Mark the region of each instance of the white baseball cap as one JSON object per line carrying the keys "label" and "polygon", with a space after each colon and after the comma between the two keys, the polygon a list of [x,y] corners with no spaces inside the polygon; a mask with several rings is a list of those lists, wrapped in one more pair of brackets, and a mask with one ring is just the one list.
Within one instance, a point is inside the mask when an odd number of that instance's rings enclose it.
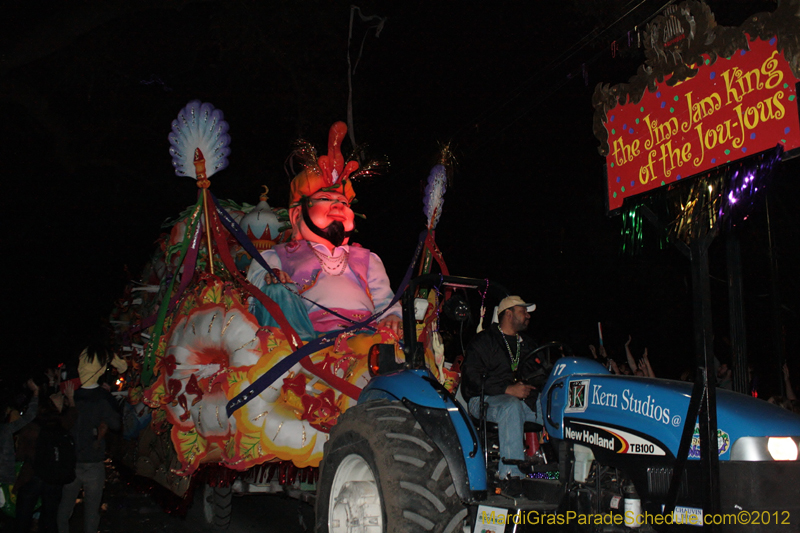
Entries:
{"label": "white baseball cap", "polygon": [[514,295],[505,298],[501,300],[497,308],[498,314],[507,309],[516,306],[524,306],[528,312],[533,312],[536,308],[536,304],[532,303],[527,303],[522,300],[521,297]]}
{"label": "white baseball cap", "polygon": [[514,295],[508,296],[501,300],[499,304],[495,309],[493,315],[493,323],[499,322],[499,314],[505,310],[517,306],[524,306],[529,313],[534,311],[536,308],[536,304],[524,302],[521,297]]}

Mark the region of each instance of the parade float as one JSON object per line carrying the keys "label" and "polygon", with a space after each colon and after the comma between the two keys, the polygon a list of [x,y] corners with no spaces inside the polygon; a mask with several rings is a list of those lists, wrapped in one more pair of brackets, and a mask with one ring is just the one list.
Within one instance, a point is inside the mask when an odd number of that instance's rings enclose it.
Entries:
{"label": "parade float", "polygon": [[[521,480],[499,480],[497,437],[485,419],[474,421],[454,394],[459,374],[444,363],[439,323],[454,295],[477,294],[475,317],[509,293],[490,280],[449,276],[433,237],[442,204],[446,166],[434,166],[425,194],[426,225],[397,294],[373,312],[346,313],[335,303],[323,310],[345,324],[334,329],[318,328],[321,316],[303,312],[320,273],[342,278],[350,256],[320,257],[307,239],[295,193],[312,198],[319,190],[332,193],[322,203],[350,207],[359,164],[341,156],[342,123],[331,127],[327,154],[318,157],[307,143],[297,147],[305,162],[286,209],[271,209],[265,196],[257,207],[221,202],[209,191],[210,177],[227,166],[230,139],[220,111],[194,101],[179,114],[170,137],[176,174],[197,179],[198,198],[162,239],[140,282],[131,285],[113,316],[120,350],[130,356],[125,432],[135,443],[129,459],[138,472],[185,496],[194,481],[203,482],[207,518],[221,528],[230,523],[230,493],[282,492],[315,503],[317,532],[477,531],[536,530],[548,525],[580,531],[692,531],[700,525],[724,525],[724,531],[756,531],[760,524],[797,525],[799,489],[784,482],[799,478],[800,417],[749,396],[708,387],[709,329],[703,320],[697,328],[698,376],[694,385],[674,381],[613,375],[595,361],[567,356],[556,361],[540,391],[543,424],[525,431],[549,437],[538,457],[532,443],[519,465],[528,475]],[[674,190],[670,238],[691,252],[697,293],[704,288],[703,258],[717,227],[751,201],[785,150],[797,148],[798,113],[784,113],[795,100],[797,16],[792,13],[760,14],[742,28],[717,27],[703,3],[685,2],[651,21],[645,33],[650,61],[629,84],[599,87],[595,95],[595,129],[607,162],[609,210],[619,209],[640,191]],[[727,95],[743,101],[725,106],[714,88],[699,101],[685,98],[685,118],[676,103],[693,81],[721,79],[764,86],[747,92],[729,84]],[[275,247],[284,271],[292,253],[307,249],[296,279],[284,278],[267,259]],[[402,337],[380,317],[402,297]],[[726,136],[737,115],[747,122],[749,135]],[[758,152],[755,158],[741,162],[723,140],[741,152]],[[470,313],[457,304],[456,321],[463,325]],[[318,261],[316,274],[302,268],[303,261]],[[429,274],[434,258],[441,272]],[[691,180],[690,168],[704,174]]]}
{"label": "parade float", "polygon": [[[269,206],[266,186],[257,206],[218,200],[210,191],[210,178],[227,167],[231,139],[222,112],[209,104],[196,101],[188,104],[173,122],[169,140],[175,174],[195,179],[198,189],[197,202],[168,224],[140,278],[130,283],[110,316],[119,353],[126,355],[130,369],[122,379],[127,395],[124,420],[125,436],[129,442],[123,458],[138,474],[154,479],[180,497],[187,495],[194,476],[203,481],[215,524],[223,527],[230,518],[225,515],[232,483],[239,492],[264,492],[313,487],[328,435],[340,415],[354,404],[369,379],[367,353],[373,345],[388,346],[399,362],[403,357],[397,333],[379,324],[382,312],[392,305],[387,279],[380,288],[372,287],[374,274],[359,270],[358,254],[371,261],[368,250],[353,245],[342,266],[320,262],[311,271],[296,274],[298,282],[255,287],[271,269],[260,254],[283,244],[292,252],[303,237],[291,226],[292,209]],[[300,199],[317,191],[342,191],[350,202],[354,195],[352,182],[362,175],[375,175],[382,162],[345,161],[340,148],[347,126],[337,122],[330,130],[327,154],[318,156],[312,145],[299,140],[293,153],[304,168],[291,183],[297,210]],[[356,284],[363,282],[368,300],[378,302],[377,290],[383,291],[383,306],[378,312],[349,312],[312,303],[306,291],[328,273],[337,282],[346,266],[355,272]],[[445,148],[430,177],[424,203],[428,227],[421,237],[417,252],[425,252],[419,272],[430,272],[433,257],[447,271],[432,236],[440,215],[447,175],[448,152]],[[454,388],[458,374],[445,367],[442,348],[430,310],[437,309],[437,294],[425,294],[418,329],[437,378]],[[321,309],[344,324],[327,332],[316,320],[311,324],[303,305]],[[247,280],[251,262],[261,271],[257,279]],[[326,291],[340,290],[329,282]]]}

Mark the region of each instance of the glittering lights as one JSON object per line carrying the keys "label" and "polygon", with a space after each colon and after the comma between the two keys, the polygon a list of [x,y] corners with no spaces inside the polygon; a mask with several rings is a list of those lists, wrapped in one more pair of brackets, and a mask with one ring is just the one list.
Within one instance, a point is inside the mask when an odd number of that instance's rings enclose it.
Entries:
{"label": "glittering lights", "polygon": [[711,229],[723,222],[729,222],[734,225],[746,220],[760,197],[757,193],[766,189],[774,167],[782,159],[783,147],[779,145],[774,148],[724,166],[720,166],[690,180],[683,180],[644,196],[637,197],[637,202],[626,202],[623,212],[622,245],[623,253],[635,254],[641,250],[644,242],[642,227],[641,207],[646,206],[658,215],[659,220],[665,221],[668,238],[680,240],[688,244],[703,228]]}

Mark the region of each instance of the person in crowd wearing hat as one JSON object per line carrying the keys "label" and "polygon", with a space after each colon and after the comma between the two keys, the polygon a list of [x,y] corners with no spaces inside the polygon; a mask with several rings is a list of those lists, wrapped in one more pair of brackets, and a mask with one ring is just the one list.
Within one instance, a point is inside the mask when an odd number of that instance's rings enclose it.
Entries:
{"label": "person in crowd wearing hat", "polygon": [[[321,156],[314,164],[310,164],[292,180],[289,214],[293,229],[292,241],[277,245],[261,254],[272,270],[268,271],[254,260],[248,273],[248,280],[270,296],[267,286],[279,283],[300,295],[313,332],[300,333],[302,338],[337,330],[363,320],[377,312],[383,312],[378,323],[401,335],[401,309],[399,303],[388,308],[394,295],[382,262],[378,256],[367,249],[350,243],[350,238],[355,228],[352,206],[355,196],[351,180],[359,164],[353,160],[344,165],[340,144],[347,130],[345,123],[338,122],[331,127],[327,155]],[[252,299],[250,309],[263,325],[270,320],[259,301]]]}
{"label": "person in crowd wearing hat", "polygon": [[[518,296],[508,296],[498,304],[496,321],[490,327],[477,334],[467,347],[463,370],[461,392],[467,402],[471,415],[477,418],[481,416],[481,392],[487,405],[486,419],[498,425],[500,458],[511,460],[524,460],[523,428],[526,421],[542,424],[541,408],[536,387],[532,384],[520,381],[520,368],[525,367],[531,370],[542,366],[528,355],[537,347],[533,340],[521,334],[528,328],[531,312],[536,308],[535,304],[527,303]],[[501,479],[523,476],[517,465],[501,462],[499,472]],[[532,409],[529,404],[535,405],[536,409]]]}

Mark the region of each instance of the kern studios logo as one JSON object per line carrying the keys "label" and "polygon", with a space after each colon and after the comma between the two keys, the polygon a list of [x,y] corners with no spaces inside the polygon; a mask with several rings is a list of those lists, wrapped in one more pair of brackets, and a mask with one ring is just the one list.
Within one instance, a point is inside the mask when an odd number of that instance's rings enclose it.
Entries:
{"label": "kern studios logo", "polygon": [[570,381],[568,391],[567,406],[564,412],[568,413],[585,412],[588,405],[588,395],[590,380],[588,379]]}

